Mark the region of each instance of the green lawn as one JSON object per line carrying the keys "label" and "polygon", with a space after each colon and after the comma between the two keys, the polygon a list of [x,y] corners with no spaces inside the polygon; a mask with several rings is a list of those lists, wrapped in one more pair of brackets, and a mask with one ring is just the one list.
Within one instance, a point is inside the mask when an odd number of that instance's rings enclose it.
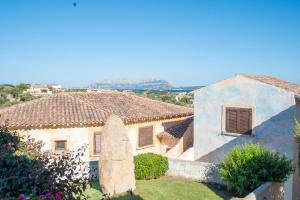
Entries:
{"label": "green lawn", "polygon": [[[203,200],[209,200],[230,199],[229,194],[224,191],[217,190],[211,186],[206,185],[201,183],[189,180],[177,178],[169,177],[164,177],[159,179],[144,181],[146,180],[141,180],[137,181],[136,185],[137,187],[134,193],[134,197],[130,197],[130,195],[125,195],[113,198],[111,199],[120,200],[130,200],[128,199],[137,200]],[[97,200],[101,199],[101,193],[99,190],[99,185],[95,183],[88,188],[86,192],[90,200]]]}

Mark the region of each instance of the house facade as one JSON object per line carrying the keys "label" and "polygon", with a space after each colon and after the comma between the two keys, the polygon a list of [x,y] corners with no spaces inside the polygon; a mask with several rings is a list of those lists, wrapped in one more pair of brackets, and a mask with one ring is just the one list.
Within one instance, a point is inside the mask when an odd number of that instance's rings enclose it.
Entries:
{"label": "house facade", "polygon": [[132,144],[134,155],[141,153],[150,152],[164,154],[167,150],[167,146],[159,141],[157,135],[165,130],[169,127],[180,123],[193,115],[192,109],[156,101],[123,92],[109,91],[104,92],[85,92],[59,93],[7,108],[0,111],[0,125],[16,131],[23,136],[28,136],[44,143],[43,150],[59,154],[64,151],[75,150],[87,144],[87,150],[83,159],[88,162],[91,161],[98,161],[101,155],[100,148],[100,136],[105,122],[110,115],[118,115],[125,123],[129,138]]}
{"label": "house facade", "polygon": [[[231,150],[233,146],[254,143],[261,144],[269,149],[278,151],[297,163],[297,153],[298,149],[293,136],[293,124],[294,118],[300,119],[300,86],[271,77],[252,75],[238,75],[197,90],[194,94],[194,160],[213,163],[220,163],[225,154]],[[296,194],[296,184],[299,184],[299,177],[296,173],[285,183],[286,199],[292,199],[293,189],[294,186],[294,198]]]}
{"label": "house facade", "polygon": [[31,85],[31,87],[27,90],[24,92],[36,96],[43,96],[50,95],[54,92],[52,91],[60,91],[62,90],[62,86],[57,84],[33,84],[35,85]]}

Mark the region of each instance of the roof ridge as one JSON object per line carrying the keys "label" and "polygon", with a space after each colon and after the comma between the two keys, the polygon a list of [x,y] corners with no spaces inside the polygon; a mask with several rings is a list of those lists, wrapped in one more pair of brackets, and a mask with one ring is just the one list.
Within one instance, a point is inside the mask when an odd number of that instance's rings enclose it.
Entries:
{"label": "roof ridge", "polygon": [[280,79],[276,77],[272,76],[264,75],[246,74],[239,74],[242,76],[249,79],[257,81],[261,83],[267,84],[275,87],[278,88],[282,89],[286,91],[292,92],[296,94],[300,94],[300,85],[295,83]]}
{"label": "roof ridge", "polygon": [[169,105],[175,107],[181,108],[185,108],[191,110],[191,108],[184,106],[182,106],[174,104],[161,101],[149,98],[149,97],[140,96],[136,94],[133,94],[127,93],[123,95],[129,95],[143,99],[146,99],[150,101],[157,102],[163,104]]}

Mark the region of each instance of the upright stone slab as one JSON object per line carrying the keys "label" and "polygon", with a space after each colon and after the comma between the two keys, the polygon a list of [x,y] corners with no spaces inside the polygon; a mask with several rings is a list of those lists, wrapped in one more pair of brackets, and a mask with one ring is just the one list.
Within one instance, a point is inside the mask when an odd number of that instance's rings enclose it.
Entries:
{"label": "upright stone slab", "polygon": [[123,122],[119,117],[115,116],[111,116],[106,123],[103,131],[101,135],[101,153],[99,163],[100,184],[102,188],[104,193],[110,195],[117,194],[125,192],[129,190],[134,190],[135,186],[134,165],[132,148],[131,144],[129,140],[125,126]]}

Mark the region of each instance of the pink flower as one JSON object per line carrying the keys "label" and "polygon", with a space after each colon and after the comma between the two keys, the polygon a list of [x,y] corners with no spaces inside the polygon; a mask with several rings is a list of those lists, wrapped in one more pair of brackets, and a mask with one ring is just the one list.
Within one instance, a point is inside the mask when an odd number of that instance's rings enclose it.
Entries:
{"label": "pink flower", "polygon": [[26,196],[24,194],[20,194],[22,195],[19,195],[18,200],[26,200]]}
{"label": "pink flower", "polygon": [[56,200],[60,200],[64,197],[64,193],[62,192],[58,192],[56,195]]}
{"label": "pink flower", "polygon": [[56,196],[52,193],[49,193],[45,196],[50,197],[54,197]]}

